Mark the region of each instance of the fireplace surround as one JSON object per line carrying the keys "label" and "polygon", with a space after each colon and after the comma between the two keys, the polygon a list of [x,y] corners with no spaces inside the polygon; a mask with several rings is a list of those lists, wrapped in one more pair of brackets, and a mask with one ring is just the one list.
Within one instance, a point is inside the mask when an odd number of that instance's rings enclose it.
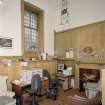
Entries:
{"label": "fireplace surround", "polygon": [[86,68],[79,68],[79,83],[80,91],[84,91],[85,89],[85,84],[88,82],[92,82],[97,83],[100,79],[100,70],[96,69],[92,69],[88,68],[90,69]]}

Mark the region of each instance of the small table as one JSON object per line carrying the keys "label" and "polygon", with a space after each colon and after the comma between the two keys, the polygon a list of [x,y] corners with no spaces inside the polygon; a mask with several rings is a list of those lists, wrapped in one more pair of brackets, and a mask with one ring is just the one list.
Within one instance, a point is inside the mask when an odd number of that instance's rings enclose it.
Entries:
{"label": "small table", "polygon": [[98,86],[99,88],[98,84],[99,85],[98,83],[87,82],[86,85],[85,89],[86,95],[88,98],[94,98],[98,92],[99,90]]}
{"label": "small table", "polygon": [[69,90],[68,89],[72,88],[71,85],[71,79],[75,78],[74,77],[74,75],[68,75],[60,74],[55,75],[57,76],[57,79],[61,81],[63,86],[64,91],[65,90]]}

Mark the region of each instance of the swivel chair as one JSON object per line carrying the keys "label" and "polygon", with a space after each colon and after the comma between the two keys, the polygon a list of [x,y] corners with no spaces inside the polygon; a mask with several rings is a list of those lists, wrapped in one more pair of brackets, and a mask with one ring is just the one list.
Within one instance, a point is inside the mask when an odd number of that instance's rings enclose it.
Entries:
{"label": "swivel chair", "polygon": [[56,79],[51,79],[51,75],[50,74],[47,70],[43,70],[43,76],[48,78],[49,82],[49,88],[47,92],[46,97],[49,99],[56,100],[56,99],[58,96],[58,86],[59,82],[58,84],[59,81]]}
{"label": "swivel chair", "polygon": [[49,87],[54,87],[58,85],[59,81],[57,79],[53,79],[52,80],[51,75],[47,70],[43,70],[43,76],[48,78],[49,82]]}
{"label": "swivel chair", "polygon": [[27,90],[28,93],[32,95],[32,101],[31,105],[39,105],[37,101],[35,96],[40,96],[41,90],[41,79],[40,75],[36,74],[35,73],[32,77],[31,84],[31,88]]}

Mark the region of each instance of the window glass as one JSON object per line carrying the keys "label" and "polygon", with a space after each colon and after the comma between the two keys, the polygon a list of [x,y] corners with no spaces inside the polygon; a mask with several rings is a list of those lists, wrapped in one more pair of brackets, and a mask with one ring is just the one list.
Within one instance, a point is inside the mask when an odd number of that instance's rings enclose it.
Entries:
{"label": "window glass", "polygon": [[37,15],[37,14],[27,11],[25,11],[24,16],[24,23],[25,37],[25,51],[34,51],[38,49],[38,46],[39,42],[38,44],[39,39],[38,34],[38,30],[37,26],[38,28],[37,22],[38,24],[37,20],[38,22]]}

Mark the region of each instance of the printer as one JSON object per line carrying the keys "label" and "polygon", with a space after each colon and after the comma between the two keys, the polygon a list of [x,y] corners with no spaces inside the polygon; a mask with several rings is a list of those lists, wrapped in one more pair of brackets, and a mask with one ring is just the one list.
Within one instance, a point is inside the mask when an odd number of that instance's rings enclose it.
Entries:
{"label": "printer", "polygon": [[72,67],[68,67],[68,68],[63,70],[63,75],[72,75],[73,74],[72,71]]}

